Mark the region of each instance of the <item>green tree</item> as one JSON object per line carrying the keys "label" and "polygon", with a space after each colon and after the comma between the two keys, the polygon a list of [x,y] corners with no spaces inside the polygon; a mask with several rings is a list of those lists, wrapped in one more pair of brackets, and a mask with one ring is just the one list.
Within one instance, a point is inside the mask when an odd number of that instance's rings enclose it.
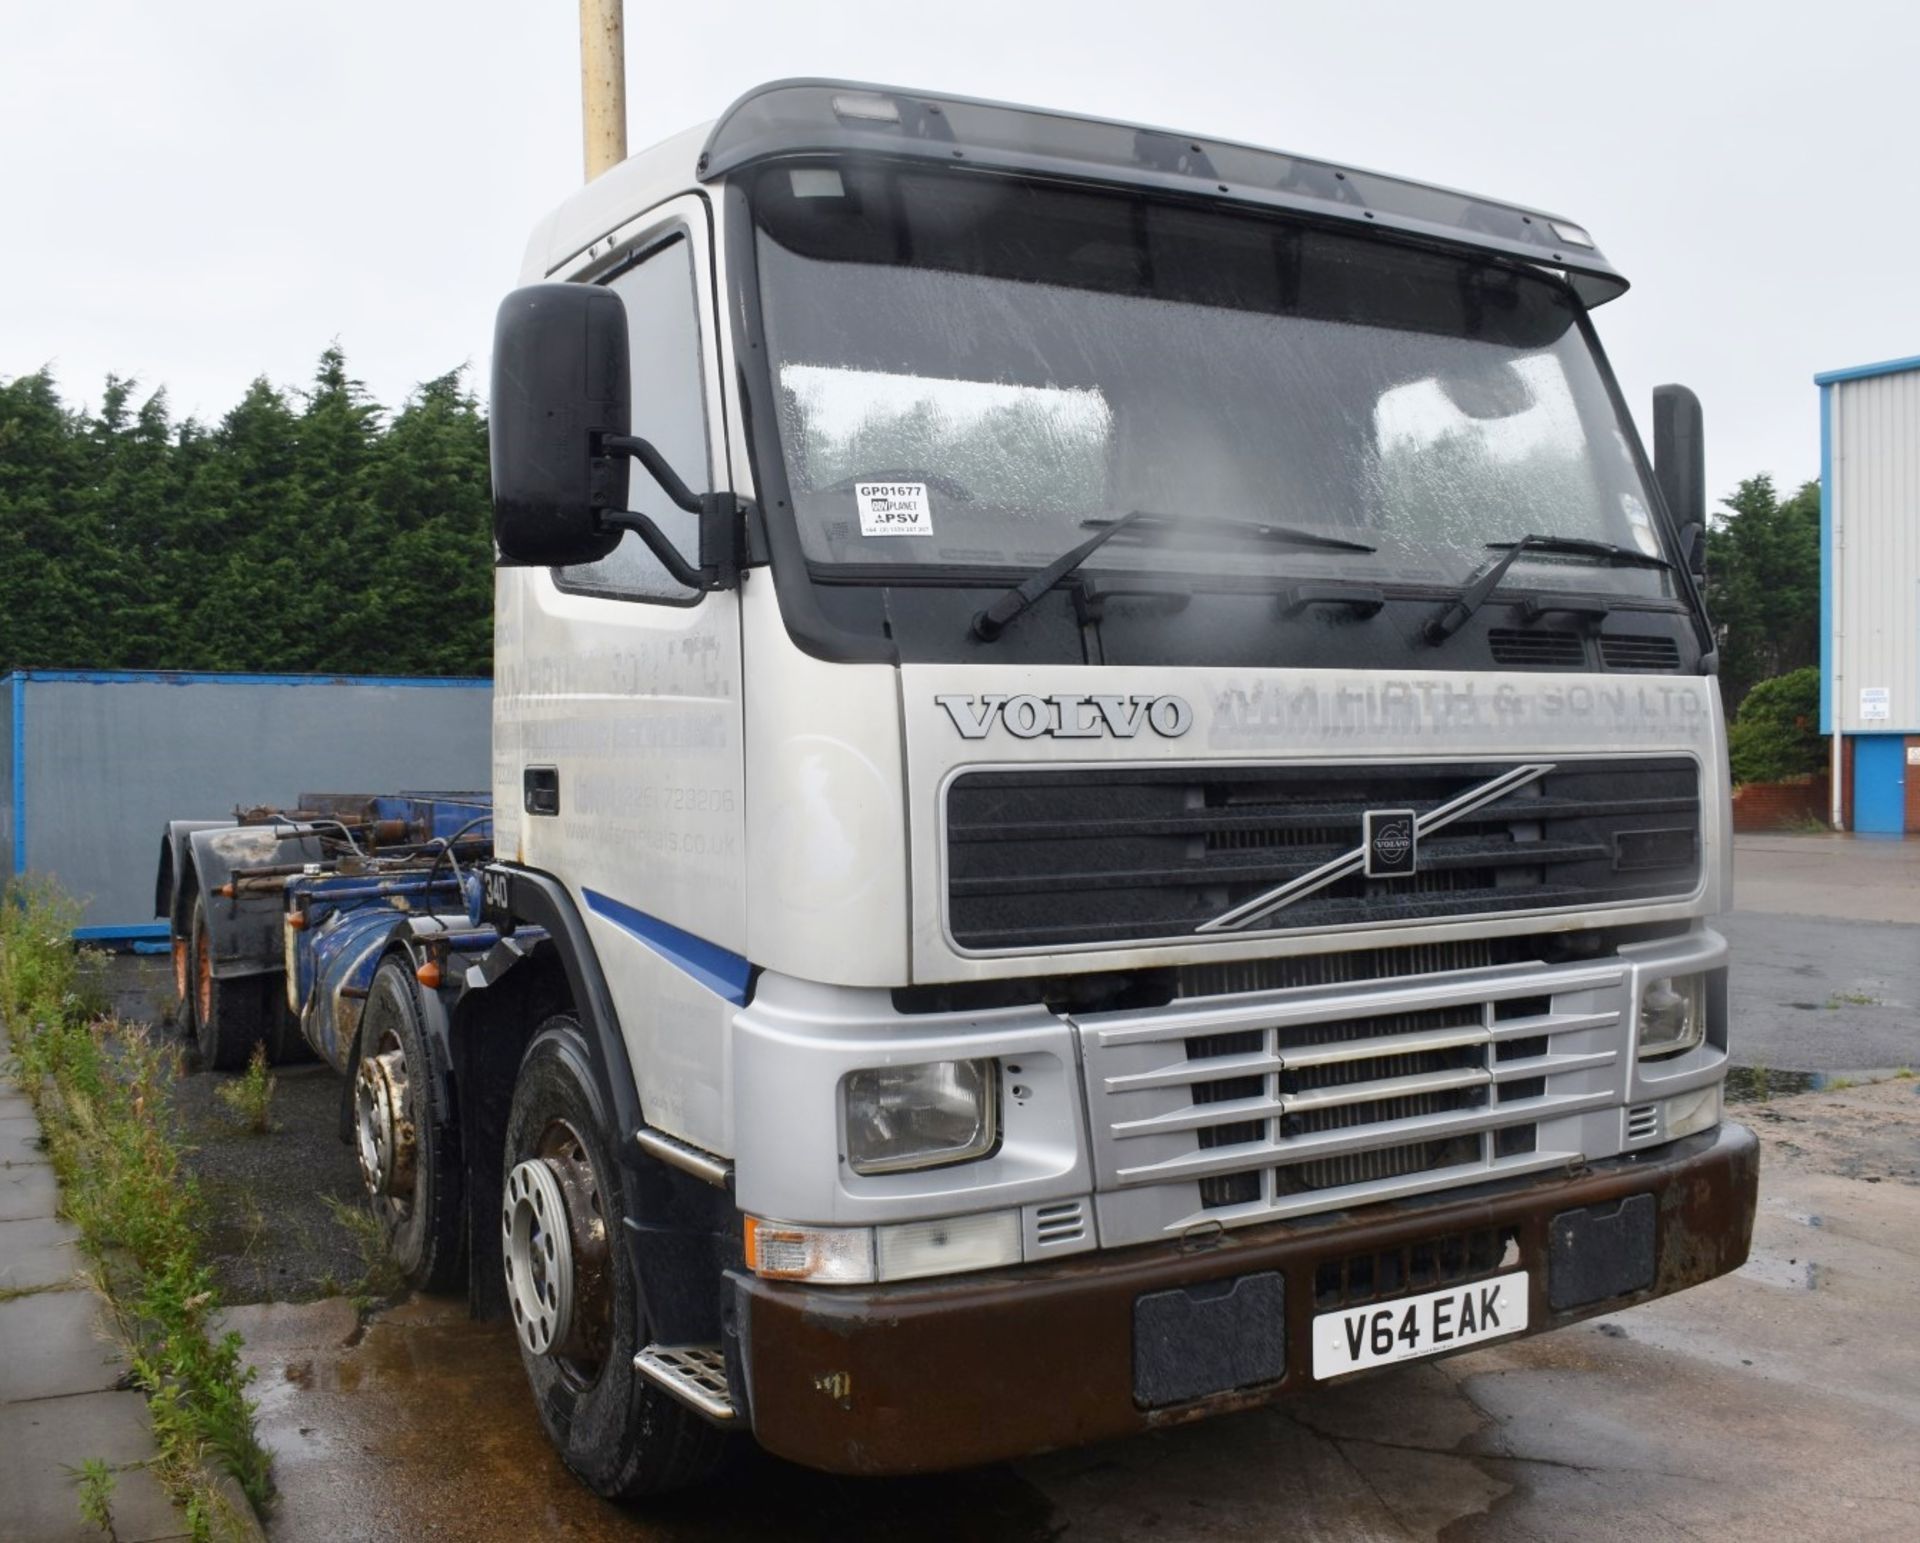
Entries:
{"label": "green tree", "polygon": [[1820,678],[1818,668],[1807,667],[1758,683],[1748,692],[1729,731],[1731,771],[1734,783],[1781,781],[1818,771],[1827,764],[1827,741],[1818,731]]}
{"label": "green tree", "polygon": [[1707,604],[1719,643],[1721,688],[1729,715],[1735,712],[1748,692],[1759,682],[1819,662],[1819,485],[1809,481],[1784,501],[1778,496],[1771,477],[1764,473],[1742,481],[1708,534]]}
{"label": "green tree", "polygon": [[490,670],[491,561],[487,425],[459,370],[421,385],[392,419],[352,375],[338,346],[322,352],[309,388],[290,395],[260,378],[215,426],[172,422],[164,389],[140,399],[135,381],[109,375],[96,412],[66,407],[46,370],[0,382],[0,666],[117,667],[307,672],[486,674]]}

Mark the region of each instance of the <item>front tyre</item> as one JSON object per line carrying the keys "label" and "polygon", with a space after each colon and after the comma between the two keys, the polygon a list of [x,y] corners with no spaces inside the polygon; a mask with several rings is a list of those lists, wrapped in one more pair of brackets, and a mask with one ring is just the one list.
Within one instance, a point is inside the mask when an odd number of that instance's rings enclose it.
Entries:
{"label": "front tyre", "polygon": [[450,1112],[438,1098],[417,982],[403,959],[389,958],[377,968],[362,1014],[353,1094],[355,1144],[364,1186],[388,1251],[413,1289],[439,1293],[457,1288],[463,1279],[463,1193],[457,1138]]}
{"label": "front tyre", "polygon": [[508,1301],[539,1418],[566,1463],[591,1489],[612,1500],[631,1500],[696,1483],[710,1475],[726,1451],[727,1435],[633,1369],[633,1357],[648,1342],[630,1255],[620,1234],[627,1178],[615,1157],[610,1120],[592,1075],[588,1047],[576,1020],[564,1015],[549,1019],[529,1046],[520,1068],[508,1123],[501,1223]]}

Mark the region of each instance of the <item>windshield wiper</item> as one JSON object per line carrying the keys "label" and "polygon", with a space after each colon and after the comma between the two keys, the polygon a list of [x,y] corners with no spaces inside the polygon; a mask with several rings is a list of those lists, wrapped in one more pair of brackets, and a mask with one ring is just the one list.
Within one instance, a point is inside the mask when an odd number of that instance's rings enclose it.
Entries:
{"label": "windshield wiper", "polygon": [[1363,553],[1376,551],[1371,545],[1289,526],[1205,516],[1178,515],[1136,510],[1112,519],[1083,520],[1083,526],[1098,527],[1097,533],[1005,592],[992,605],[976,613],[971,624],[973,634],[985,642],[995,640],[1011,622],[1107,542],[1131,527],[1156,524],[1187,528],[1210,529],[1311,549]]}
{"label": "windshield wiper", "polygon": [[1590,557],[1612,566],[1672,568],[1668,560],[1639,550],[1593,539],[1566,536],[1529,534],[1511,542],[1488,542],[1488,547],[1506,547],[1504,554],[1488,562],[1470,578],[1444,611],[1426,623],[1422,635],[1429,644],[1439,644],[1458,631],[1492,594],[1516,560],[1527,551]]}

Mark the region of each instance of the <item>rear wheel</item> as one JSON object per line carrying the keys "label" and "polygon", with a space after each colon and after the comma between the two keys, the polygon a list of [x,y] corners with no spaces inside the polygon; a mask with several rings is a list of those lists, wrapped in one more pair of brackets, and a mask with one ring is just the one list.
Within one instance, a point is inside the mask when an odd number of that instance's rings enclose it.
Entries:
{"label": "rear wheel", "polygon": [[174,934],[171,938],[171,945],[175,1002],[174,1020],[183,1034],[191,1038],[195,1029],[195,1006],[197,971],[190,918],[186,935]]}
{"label": "rear wheel", "polygon": [[204,896],[197,894],[192,905],[189,953],[194,986],[191,1018],[196,1046],[203,1065],[215,1070],[232,1070],[244,1066],[257,1043],[267,1037],[265,984],[277,978],[255,976],[221,979],[212,975],[212,954]]}
{"label": "rear wheel", "polygon": [[355,1142],[364,1184],[388,1250],[413,1288],[426,1291],[448,1291],[461,1284],[463,1198],[457,1137],[449,1112],[437,1096],[416,981],[402,959],[384,961],[375,973],[362,1017],[354,1089]]}
{"label": "rear wheel", "polygon": [[261,977],[265,994],[262,1011],[269,1062],[276,1065],[315,1060],[317,1056],[303,1035],[298,1017],[287,1000],[286,975],[283,971]]}
{"label": "rear wheel", "polygon": [[546,1022],[522,1060],[508,1124],[501,1226],[508,1299],[539,1418],[567,1465],[598,1494],[626,1501],[696,1483],[710,1475],[726,1452],[727,1435],[633,1369],[633,1357],[649,1341],[628,1249],[621,1236],[626,1176],[614,1157],[607,1114],[591,1073],[587,1046],[576,1020],[561,1015]]}

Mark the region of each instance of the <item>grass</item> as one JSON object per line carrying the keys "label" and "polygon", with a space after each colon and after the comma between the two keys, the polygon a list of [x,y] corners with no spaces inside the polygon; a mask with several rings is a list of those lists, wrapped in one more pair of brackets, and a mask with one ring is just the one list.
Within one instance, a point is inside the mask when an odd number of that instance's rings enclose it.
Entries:
{"label": "grass", "polygon": [[247,1129],[255,1134],[264,1135],[272,1132],[271,1106],[277,1082],[268,1070],[266,1046],[264,1041],[257,1043],[245,1071],[240,1077],[219,1086],[217,1096],[242,1119]]}
{"label": "grass", "polygon": [[324,1202],[338,1223],[351,1237],[361,1257],[362,1271],[361,1278],[350,1287],[342,1287],[329,1276],[327,1283],[336,1288],[324,1294],[345,1295],[363,1317],[371,1307],[401,1295],[407,1288],[405,1275],[387,1247],[381,1223],[363,1203],[342,1201],[332,1196],[322,1196]]}
{"label": "grass", "polygon": [[117,1476],[112,1468],[100,1458],[86,1459],[75,1472],[80,1514],[83,1521],[105,1535],[110,1540],[118,1540],[112,1510],[112,1500],[117,1487]]}
{"label": "grass", "polygon": [[1825,1005],[1828,1010],[1837,1010],[1843,1006],[1871,1006],[1880,1005],[1879,999],[1871,995],[1857,992],[1833,992],[1829,997]]}
{"label": "grass", "polygon": [[1805,834],[1831,834],[1833,828],[1827,820],[1814,815],[1802,815],[1791,820],[1782,827],[1783,832]]}
{"label": "grass", "polygon": [[[0,1014],[11,1032],[18,1080],[36,1105],[67,1215],[77,1227],[127,1342],[133,1380],[145,1392],[158,1453],[155,1475],[183,1511],[196,1541],[246,1534],[249,1522],[227,1495],[219,1476],[228,1475],[256,1513],[270,1498],[269,1460],[255,1436],[239,1335],[213,1331],[220,1302],[198,1248],[202,1221],[196,1187],[185,1167],[169,1099],[179,1053],[155,1043],[143,1026],[122,1023],[105,1013],[104,957],[76,951],[70,938],[79,910],[49,883],[17,880],[0,902]],[[96,1484],[92,1493],[110,1510],[111,1491]]]}

